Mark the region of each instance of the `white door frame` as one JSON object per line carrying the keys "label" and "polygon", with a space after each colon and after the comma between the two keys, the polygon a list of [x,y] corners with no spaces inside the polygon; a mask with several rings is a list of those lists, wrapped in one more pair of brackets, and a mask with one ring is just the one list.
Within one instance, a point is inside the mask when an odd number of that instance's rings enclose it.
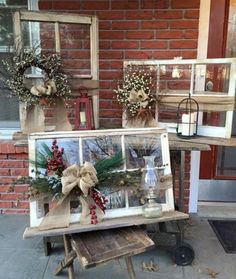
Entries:
{"label": "white door frame", "polygon": [[[208,38],[209,27],[210,17],[210,6],[211,0],[201,0],[200,2],[200,6],[199,29],[198,44],[197,57],[198,59],[202,59],[207,58]],[[197,212],[198,200],[199,180],[200,158],[200,151],[193,151],[191,152],[190,171],[190,185],[189,208],[189,213],[195,213]]]}

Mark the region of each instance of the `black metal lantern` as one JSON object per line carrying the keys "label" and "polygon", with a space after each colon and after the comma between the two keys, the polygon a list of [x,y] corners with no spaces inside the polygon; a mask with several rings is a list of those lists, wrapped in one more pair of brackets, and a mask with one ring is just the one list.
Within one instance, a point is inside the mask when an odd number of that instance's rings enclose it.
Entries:
{"label": "black metal lantern", "polygon": [[196,136],[197,135],[198,125],[199,106],[196,100],[192,98],[191,97],[189,93],[189,97],[184,99],[179,103],[177,113],[177,126],[176,130],[177,132],[177,136],[181,137],[182,138],[192,138]]}

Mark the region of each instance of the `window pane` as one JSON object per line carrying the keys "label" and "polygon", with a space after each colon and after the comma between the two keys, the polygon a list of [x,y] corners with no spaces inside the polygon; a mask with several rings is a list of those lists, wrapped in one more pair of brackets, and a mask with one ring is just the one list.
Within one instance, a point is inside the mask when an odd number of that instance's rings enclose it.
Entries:
{"label": "window pane", "polygon": [[60,25],[61,52],[63,60],[64,70],[68,73],[74,75],[91,75],[90,54],[91,54],[90,43],[90,26],[83,24],[67,24],[65,23]]}
{"label": "window pane", "polygon": [[[10,48],[13,44],[14,39],[13,28],[13,20],[12,15],[16,9],[27,9],[28,4],[28,0],[7,0],[3,1],[0,1],[0,57],[1,61],[9,57],[9,52]],[[0,128],[12,128],[19,127],[19,103],[17,98],[10,96],[9,92],[5,87],[4,89],[4,84],[1,83],[0,88]],[[29,35],[25,35],[23,31],[25,41],[29,43],[29,38],[28,40]],[[1,72],[3,70],[4,75],[4,71],[1,67],[0,70]],[[4,78],[8,78],[5,75]]]}
{"label": "window pane", "polygon": [[13,22],[12,15],[15,10],[20,8],[23,9],[27,9],[27,0],[13,0],[11,1],[6,1],[0,2],[0,46],[9,46],[13,41]]}
{"label": "window pane", "polygon": [[217,172],[217,176],[224,176],[235,177],[236,175],[236,148],[234,147],[220,146],[218,147],[217,158],[217,169],[216,167]]}
{"label": "window pane", "polygon": [[0,96],[0,121],[18,121],[19,119],[19,104],[17,99],[13,97],[10,98],[6,96],[2,96],[2,93]]}
{"label": "window pane", "polygon": [[6,2],[8,6],[17,6],[15,5],[20,6],[26,6],[27,8],[27,0],[7,0]]}
{"label": "window pane", "polygon": [[[19,120],[19,103],[17,98],[13,96],[11,96],[9,90],[5,88],[4,84],[2,82],[0,85],[0,127],[16,127],[20,126],[12,123],[8,126],[7,122],[10,121],[18,122]],[[5,53],[4,52],[0,53],[0,60],[9,59],[9,53]],[[4,122],[5,120],[5,123],[1,123]],[[2,70],[1,68],[0,71]]]}

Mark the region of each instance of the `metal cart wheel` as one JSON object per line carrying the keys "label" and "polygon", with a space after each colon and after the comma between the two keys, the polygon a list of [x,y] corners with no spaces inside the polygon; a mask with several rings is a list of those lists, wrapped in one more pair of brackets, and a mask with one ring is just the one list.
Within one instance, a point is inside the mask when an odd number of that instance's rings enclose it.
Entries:
{"label": "metal cart wheel", "polygon": [[182,266],[191,265],[194,259],[195,253],[194,255],[194,251],[191,245],[190,245],[187,243],[183,242],[179,244],[173,249],[173,259],[176,265]]}

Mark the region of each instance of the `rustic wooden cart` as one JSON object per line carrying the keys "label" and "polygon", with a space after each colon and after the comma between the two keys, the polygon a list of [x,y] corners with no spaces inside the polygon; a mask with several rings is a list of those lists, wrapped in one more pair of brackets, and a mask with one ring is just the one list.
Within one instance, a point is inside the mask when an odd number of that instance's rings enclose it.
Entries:
{"label": "rustic wooden cart", "polygon": [[[190,247],[183,242],[184,236],[183,221],[189,217],[188,214],[179,211],[171,210],[164,213],[163,217],[151,219],[144,218],[140,215],[114,218],[112,219],[106,219],[102,222],[96,225],[88,225],[72,224],[67,228],[42,231],[37,228],[39,227],[30,227],[25,230],[24,239],[36,236],[42,236],[46,240],[47,244],[51,244],[47,241],[50,237],[63,236],[65,249],[65,258],[56,269],[55,274],[58,274],[63,268],[68,268],[69,278],[73,278],[73,260],[77,257],[82,265],[86,268],[111,260],[116,259],[121,257],[125,257],[128,271],[130,278],[135,278],[134,271],[132,266],[131,255],[137,254],[145,251],[154,245],[152,241],[143,231],[140,233],[140,226],[160,223],[164,224],[176,222],[178,226],[179,230],[176,234],[177,238],[177,246],[178,250],[173,250],[178,256],[180,250],[181,252],[182,263],[185,264],[189,261],[185,256],[186,248],[190,253],[194,251],[190,245]],[[185,155],[185,151],[202,150],[210,150],[210,146],[203,140],[191,140],[189,141],[177,139],[174,135],[170,135],[169,144],[171,152],[179,152],[178,160],[175,162],[179,170],[179,197],[178,208],[183,211],[183,198]],[[84,254],[84,249],[88,246],[87,239],[94,239],[94,237],[89,237],[91,233],[95,234],[97,239],[99,239],[99,246],[103,251],[99,250],[92,257],[87,248],[87,255]],[[117,237],[114,237],[114,231],[118,228],[123,228],[127,228],[126,235],[130,235],[129,243],[117,243]],[[116,249],[113,249],[112,244],[108,249],[106,244],[102,242],[101,234],[105,232],[111,244],[114,240]],[[132,246],[138,239],[138,243],[142,242],[139,247]],[[97,245],[94,241],[88,245],[93,247]],[[124,233],[123,229],[122,229],[117,233],[122,236]],[[87,237],[83,237],[85,232]],[[106,255],[105,259],[102,254]],[[190,256],[194,256],[193,252]],[[193,259],[192,257],[190,261],[191,263]]]}
{"label": "rustic wooden cart", "polygon": [[[73,263],[76,257],[84,268],[92,267],[105,262],[113,260],[118,258],[125,257],[125,261],[130,279],[136,278],[132,264],[131,256],[137,254],[144,252],[154,246],[153,242],[139,226],[144,225],[153,224],[161,222],[176,221],[180,221],[188,218],[188,214],[176,211],[171,211],[169,212],[165,212],[161,218],[148,219],[141,216],[124,217],[105,220],[95,226],[93,225],[88,225],[72,224],[67,228],[41,231],[36,227],[34,228],[30,227],[25,229],[24,236],[25,239],[36,236],[48,237],[63,236],[65,253],[65,257],[56,269],[55,271],[55,275],[59,274],[64,268],[68,268],[68,274],[70,279],[74,278]],[[96,250],[92,249],[96,246]]]}

